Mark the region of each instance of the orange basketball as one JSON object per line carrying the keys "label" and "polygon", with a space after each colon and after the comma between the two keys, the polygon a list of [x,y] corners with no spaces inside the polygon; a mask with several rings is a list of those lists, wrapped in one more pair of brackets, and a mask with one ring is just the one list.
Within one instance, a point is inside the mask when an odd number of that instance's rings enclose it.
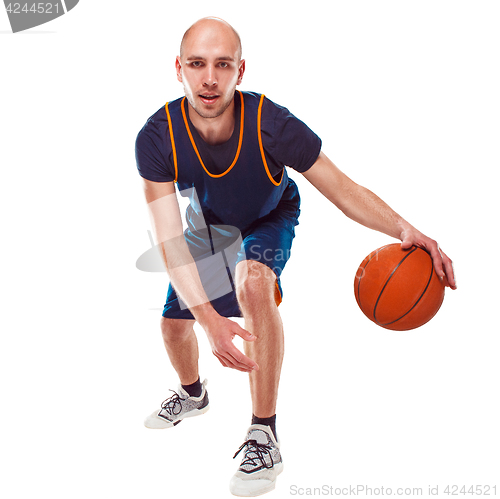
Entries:
{"label": "orange basketball", "polygon": [[444,298],[444,282],[436,275],[430,255],[422,249],[414,246],[407,250],[402,250],[400,243],[396,243],[381,247],[368,255],[359,266],[354,283],[355,296],[359,307],[367,317],[381,327],[393,330],[410,330],[421,326],[430,320],[440,308]]}

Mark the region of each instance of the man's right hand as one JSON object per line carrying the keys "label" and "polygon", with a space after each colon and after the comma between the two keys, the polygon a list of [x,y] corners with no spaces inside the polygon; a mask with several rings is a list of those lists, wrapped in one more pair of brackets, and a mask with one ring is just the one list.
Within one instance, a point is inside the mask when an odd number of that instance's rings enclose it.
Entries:
{"label": "man's right hand", "polygon": [[258,364],[238,350],[232,342],[236,334],[246,341],[254,341],[258,338],[239,326],[236,322],[218,315],[202,325],[207,335],[214,355],[216,356],[223,366],[228,367],[244,372],[251,372],[259,369]]}

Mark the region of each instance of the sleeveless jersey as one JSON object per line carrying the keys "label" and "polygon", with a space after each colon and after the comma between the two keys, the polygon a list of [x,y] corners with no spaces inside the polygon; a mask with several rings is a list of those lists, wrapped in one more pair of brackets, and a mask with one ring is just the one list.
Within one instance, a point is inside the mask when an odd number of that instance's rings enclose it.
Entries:
{"label": "sleeveless jersey", "polygon": [[240,125],[238,145],[234,159],[217,174],[209,171],[195,143],[187,116],[188,104],[185,97],[166,104],[166,108],[177,185],[181,195],[189,197],[190,204],[187,210],[187,222],[192,231],[211,225],[223,225],[236,227],[242,232],[258,219],[267,215],[276,208],[289,182],[285,166],[277,178],[273,178],[270,173],[262,144],[261,129],[261,117],[264,95],[246,92],[237,91],[234,99],[240,99]]}

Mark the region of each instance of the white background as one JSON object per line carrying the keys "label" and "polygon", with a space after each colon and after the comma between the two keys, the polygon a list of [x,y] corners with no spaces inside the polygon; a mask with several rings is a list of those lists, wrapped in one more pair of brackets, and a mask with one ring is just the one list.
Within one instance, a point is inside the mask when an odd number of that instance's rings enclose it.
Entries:
{"label": "white background", "polygon": [[395,240],[352,223],[292,171],[302,193],[302,213],[292,257],[283,276],[284,302],[280,308],[286,331],[286,351],[277,416],[285,467],[272,497],[289,497],[294,488],[366,486],[395,488],[458,485],[498,485],[499,447],[497,272],[498,243],[499,91],[500,9],[496,1],[345,1],[269,2],[188,2],[85,0],[58,20],[23,33],[11,34],[6,12],[0,11],[1,92],[0,97],[0,197],[2,218],[1,409],[2,497],[105,498],[229,497],[228,481],[240,461],[230,459],[243,440],[251,412],[246,375],[222,368],[210,351],[204,333],[199,330],[201,375],[209,379],[211,410],[204,417],[186,421],[171,431],[146,430],[141,422],[178,384],[160,340],[159,320],[168,284],[165,274],[146,274],[134,268],[137,257],[149,248],[147,212],[135,164],[134,139],[148,117],[167,101],[183,95],[175,76],[174,61],[183,31],[199,18],[214,14],[233,24],[242,37],[247,70],[241,89],[262,92],[306,122],[323,140],[323,150],[350,177],[374,191],[417,228],[437,240],[455,262],[459,290],[447,293],[441,310],[429,324],[410,332],[390,332],[370,323],[356,307],[352,283],[358,265],[371,250]]}

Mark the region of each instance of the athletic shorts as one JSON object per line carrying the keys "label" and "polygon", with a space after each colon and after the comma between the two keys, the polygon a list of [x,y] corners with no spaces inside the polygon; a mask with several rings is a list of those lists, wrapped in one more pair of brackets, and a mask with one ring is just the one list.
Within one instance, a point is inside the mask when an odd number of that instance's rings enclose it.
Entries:
{"label": "athletic shorts", "polygon": [[[251,260],[263,263],[276,273],[276,304],[280,304],[283,294],[280,279],[281,274],[291,254],[291,248],[300,211],[300,198],[297,186],[290,178],[289,183],[277,207],[267,215],[257,220],[241,233],[236,227],[211,225],[204,231],[193,232],[186,230],[185,238],[198,270],[205,292],[215,310],[224,317],[242,317],[236,296],[234,283],[235,267],[240,261]],[[162,315],[167,318],[195,320],[187,307],[178,296],[170,283]]]}

